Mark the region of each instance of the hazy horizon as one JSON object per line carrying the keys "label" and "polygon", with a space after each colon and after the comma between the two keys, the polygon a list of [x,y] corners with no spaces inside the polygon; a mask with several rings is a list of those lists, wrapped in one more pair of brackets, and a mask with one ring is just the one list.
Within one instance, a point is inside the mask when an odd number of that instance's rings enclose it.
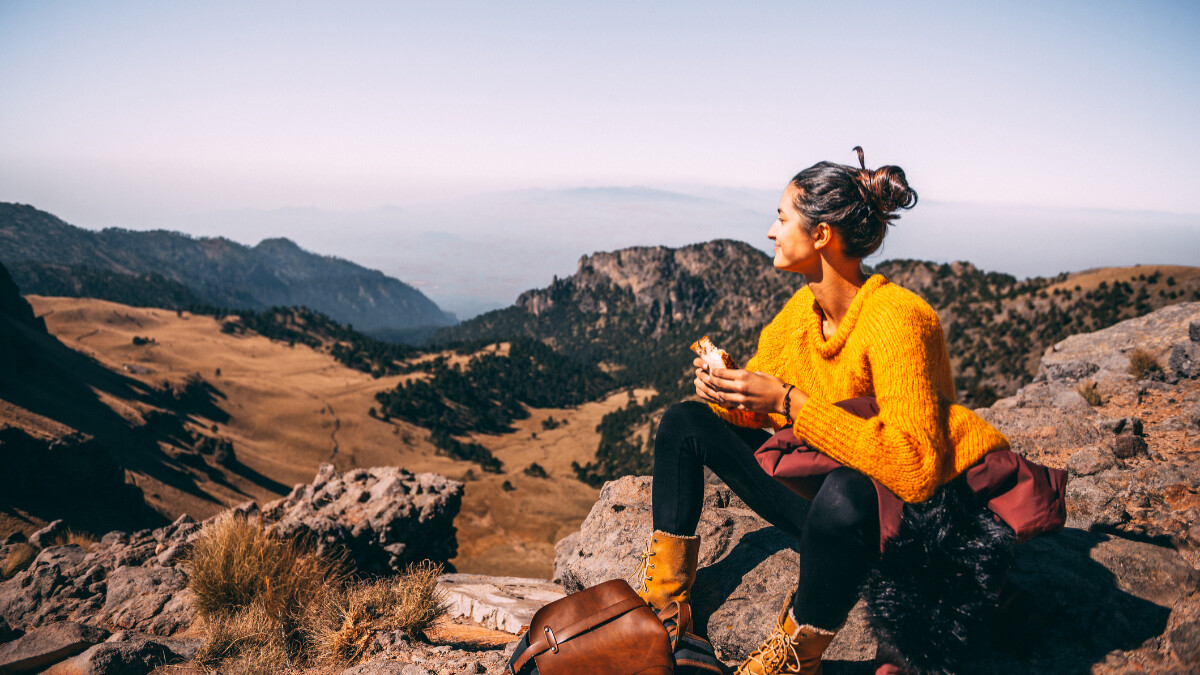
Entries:
{"label": "hazy horizon", "polygon": [[1022,277],[1119,263],[1200,262],[1200,200],[1191,165],[1200,154],[1200,40],[1200,4],[1162,1],[969,4],[938,0],[916,5],[764,2],[444,3],[209,2],[204,4],[11,0],[0,9],[0,200],[28,203],[84,227],[166,228],[238,239],[259,230],[373,267],[418,286],[451,311],[468,315],[572,271],[580,255],[632,245],[676,245],[720,237],[763,243],[779,191],[793,173],[820,160],[854,163],[853,145],[865,147],[868,166],[902,165],[923,202],[898,223],[882,256],[969,261]]}
{"label": "hazy horizon", "polygon": [[[148,226],[86,223],[34,204],[76,226],[91,230],[115,227],[137,230],[165,229],[200,237],[223,237],[251,247],[268,238],[286,237],[313,253],[336,256],[381,271],[415,287],[461,320],[511,304],[522,291],[548,286],[552,278],[573,275],[581,256],[633,246],[680,246],[723,238],[742,240],[768,254],[770,243],[765,236],[772,214],[747,204],[774,204],[777,196],[767,191],[715,191],[719,196],[635,187],[584,187],[559,190],[531,189],[472,196],[492,209],[489,221],[465,227],[439,228],[439,223],[453,218],[457,202],[433,202],[356,211],[337,211],[305,207],[188,214]],[[965,260],[986,271],[1004,272],[1022,278],[1080,271],[1095,267],[1165,264],[1195,265],[1200,247],[1200,218],[1179,214],[1109,210],[1058,209],[923,201],[891,228],[882,250],[867,259],[868,264],[898,257],[942,262]],[[1144,241],[1135,253],[1124,243],[1131,232]]]}

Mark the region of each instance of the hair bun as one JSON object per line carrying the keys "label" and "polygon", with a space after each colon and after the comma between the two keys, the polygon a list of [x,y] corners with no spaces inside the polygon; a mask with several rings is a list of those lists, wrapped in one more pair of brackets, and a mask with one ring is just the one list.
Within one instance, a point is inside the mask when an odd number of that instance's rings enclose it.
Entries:
{"label": "hair bun", "polygon": [[897,211],[901,209],[911,209],[917,204],[918,198],[916,191],[909,187],[904,170],[898,166],[886,165],[873,170],[866,168],[862,146],[855,146],[854,151],[858,154],[860,168],[855,174],[855,180],[864,201],[868,203],[875,218],[885,225],[898,218]]}

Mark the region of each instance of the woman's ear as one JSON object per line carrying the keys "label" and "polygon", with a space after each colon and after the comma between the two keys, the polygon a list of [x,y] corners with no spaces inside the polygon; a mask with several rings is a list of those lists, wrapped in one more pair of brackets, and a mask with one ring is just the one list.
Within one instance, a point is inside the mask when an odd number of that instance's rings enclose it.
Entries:
{"label": "woman's ear", "polygon": [[823,248],[831,242],[833,232],[831,227],[826,222],[820,222],[813,230],[813,242],[814,248],[819,249]]}

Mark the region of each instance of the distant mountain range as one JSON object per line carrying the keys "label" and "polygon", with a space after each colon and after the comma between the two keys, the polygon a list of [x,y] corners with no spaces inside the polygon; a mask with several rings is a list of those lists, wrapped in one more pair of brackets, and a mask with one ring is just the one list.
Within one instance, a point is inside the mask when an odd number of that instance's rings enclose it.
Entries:
{"label": "distant mountain range", "polygon": [[310,253],[285,238],[266,239],[251,248],[223,238],[197,238],[169,231],[134,231],[112,228],[96,232],[76,227],[29,205],[0,203],[0,261],[7,265],[22,293],[95,297],[134,304],[180,307],[199,301],[221,307],[260,310],[275,306],[306,306],[364,331],[398,331],[452,325],[456,320],[414,287],[384,274],[338,258]]}

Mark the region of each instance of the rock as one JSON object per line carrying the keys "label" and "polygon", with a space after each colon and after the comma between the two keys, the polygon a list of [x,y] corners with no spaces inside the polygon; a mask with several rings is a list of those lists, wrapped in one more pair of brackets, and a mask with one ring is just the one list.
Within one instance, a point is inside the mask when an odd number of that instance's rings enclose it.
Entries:
{"label": "rock", "polygon": [[1085,378],[1100,382],[1130,382],[1132,378],[1128,373],[1128,353],[1135,348],[1145,350],[1161,362],[1172,352],[1175,345],[1190,341],[1191,325],[1200,315],[1200,303],[1193,302],[1168,305],[1143,316],[1121,322],[1099,331],[1071,336],[1058,343],[1040,358],[1037,380],[1074,384]]}
{"label": "rock", "polygon": [[1038,374],[1040,378],[1054,380],[1078,381],[1093,374],[1099,370],[1099,366],[1094,363],[1078,360],[1057,359],[1046,364],[1043,372]]}
{"label": "rock", "polygon": [[35,558],[32,565],[56,565],[66,568],[72,568],[82,561],[86,555],[82,548],[77,545],[61,545],[44,548]]}
{"label": "rock", "polygon": [[190,600],[193,594],[186,589],[187,577],[183,572],[175,568],[163,567],[119,567],[107,577],[107,595],[101,618],[121,628],[147,632],[159,635],[169,635],[191,624],[194,614]]}
{"label": "rock", "polygon": [[437,675],[432,671],[414,664],[407,664],[385,658],[379,658],[341,671],[341,675]]}
{"label": "rock", "polygon": [[66,534],[68,529],[64,521],[60,519],[50,523],[30,536],[29,541],[33,545],[43,549],[53,545],[62,536]]}
{"label": "rock", "polygon": [[1200,621],[1190,621],[1173,629],[1168,633],[1171,649],[1182,664],[1195,664],[1200,663]]}
{"label": "rock", "polygon": [[1148,450],[1148,446],[1145,440],[1141,436],[1127,435],[1119,435],[1112,442],[1112,453],[1117,457],[1123,459],[1128,459],[1147,454]]}
{"label": "rock", "polygon": [[1115,651],[1133,650],[1164,633],[1172,606],[1187,599],[1200,584],[1200,574],[1173,550],[1105,534],[1086,532],[1069,528],[1060,533],[1036,538],[1017,547],[1015,563],[1009,578],[1013,596],[1011,608],[995,629],[999,639],[993,652],[969,672],[997,673],[1028,672],[1042,673],[1087,672]]}
{"label": "rock", "polygon": [[546,580],[509,577],[496,577],[466,574],[446,574],[439,579],[439,586],[447,595],[450,602],[450,616],[467,618],[484,627],[516,634],[528,627],[535,612],[543,606],[565,596],[566,592],[563,587]]}
{"label": "rock", "polygon": [[85,650],[94,645],[103,642],[109,635],[107,630],[72,622],[56,622],[33,630],[14,641],[0,646],[0,672],[13,673],[39,670]]}
{"label": "rock", "polygon": [[1098,481],[1092,477],[1079,477],[1068,481],[1066,493],[1067,509],[1067,526],[1082,529],[1090,529],[1096,527],[1111,527],[1128,520],[1128,516],[1116,493],[1106,482]]}
{"label": "rock", "polygon": [[1085,400],[1081,394],[1074,390],[1065,390],[1055,395],[1051,402],[1052,407],[1066,413],[1089,414],[1092,412],[1092,406]]}
{"label": "rock", "polygon": [[1173,347],[1168,360],[1168,368],[1176,377],[1194,379],[1200,376],[1200,343],[1191,342],[1186,344],[1178,344]]}
{"label": "rock", "polygon": [[[1102,443],[1108,435],[1097,426],[1089,415],[1075,414],[1065,414],[1044,404],[1032,404],[1028,406],[1023,405],[1002,409],[980,409],[977,413],[1008,438],[1013,451],[1023,455],[1036,457],[1047,452],[1059,452]],[[1017,394],[1019,400],[1026,392],[1028,387]]]}
{"label": "rock", "polygon": [[453,520],[461,506],[463,484],[432,473],[415,474],[396,467],[359,468],[340,476],[331,464],[322,464],[312,485],[297,485],[288,496],[262,506],[262,518],[284,536],[299,535],[313,537],[319,552],[336,551],[345,548],[358,570],[369,573],[393,573],[416,561],[429,560],[444,562],[455,556],[457,548]]}
{"label": "rock", "polygon": [[143,640],[107,642],[93,646],[80,654],[57,664],[45,671],[43,675],[145,675],[162,665],[184,660],[165,645],[157,641]]}
{"label": "rock", "polygon": [[1086,476],[1098,473],[1117,465],[1117,460],[1111,451],[1095,446],[1089,446],[1073,454],[1069,460],[1067,468],[1073,474],[1079,476]]}

